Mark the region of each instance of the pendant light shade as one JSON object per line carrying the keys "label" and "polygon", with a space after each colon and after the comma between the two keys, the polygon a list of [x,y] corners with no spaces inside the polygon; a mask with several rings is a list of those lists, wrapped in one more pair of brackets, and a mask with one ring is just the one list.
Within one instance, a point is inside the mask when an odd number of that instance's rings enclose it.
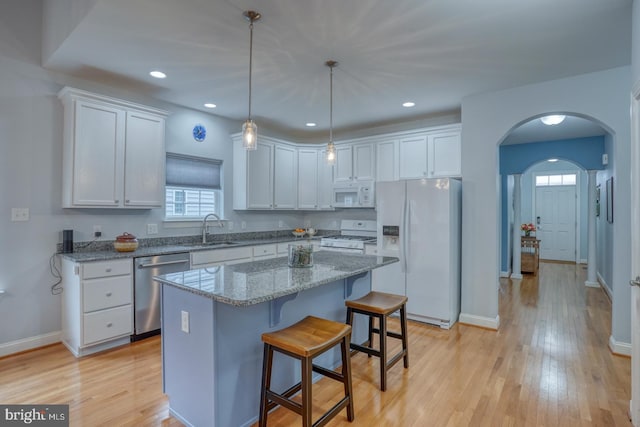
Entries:
{"label": "pendant light shade", "polygon": [[252,58],[253,36],[253,23],[257,21],[261,18],[261,13],[250,10],[244,12],[244,16],[250,23],[250,45],[249,68],[249,101],[248,118],[244,123],[242,129],[242,134],[243,148],[247,150],[257,150],[257,126],[253,121],[251,117],[251,106],[252,84]]}
{"label": "pendant light shade", "polygon": [[325,63],[330,69],[330,118],[329,137],[329,141],[326,150],[326,162],[330,165],[334,165],[336,161],[336,151],[333,139],[332,106],[333,108],[333,68],[339,64],[335,61],[329,60]]}

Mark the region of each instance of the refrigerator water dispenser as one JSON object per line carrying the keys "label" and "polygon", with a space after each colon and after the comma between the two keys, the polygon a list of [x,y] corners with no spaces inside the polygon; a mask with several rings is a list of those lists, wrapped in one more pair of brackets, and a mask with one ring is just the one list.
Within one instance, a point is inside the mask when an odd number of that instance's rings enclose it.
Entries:
{"label": "refrigerator water dispenser", "polygon": [[383,225],[382,228],[383,241],[382,244],[382,249],[386,251],[399,251],[399,226]]}

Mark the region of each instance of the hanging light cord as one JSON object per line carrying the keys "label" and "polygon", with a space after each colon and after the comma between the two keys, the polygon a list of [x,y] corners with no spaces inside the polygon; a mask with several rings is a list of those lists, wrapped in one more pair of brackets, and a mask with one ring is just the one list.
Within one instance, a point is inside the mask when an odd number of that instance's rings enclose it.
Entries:
{"label": "hanging light cord", "polygon": [[332,118],[333,96],[333,69],[334,65],[329,64],[330,70],[330,137],[329,142],[333,144],[332,127],[333,129]]}
{"label": "hanging light cord", "polygon": [[252,55],[253,33],[253,18],[251,18],[250,23],[250,47],[249,70],[249,106],[248,119],[251,120],[251,111],[252,89]]}

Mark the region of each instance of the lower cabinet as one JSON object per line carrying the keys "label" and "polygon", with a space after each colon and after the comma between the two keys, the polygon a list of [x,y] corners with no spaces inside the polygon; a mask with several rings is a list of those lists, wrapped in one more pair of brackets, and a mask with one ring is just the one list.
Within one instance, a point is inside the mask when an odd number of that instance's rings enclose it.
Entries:
{"label": "lower cabinet", "polygon": [[216,249],[192,252],[191,255],[191,269],[217,266],[227,264],[234,264],[251,261],[252,257],[252,249],[249,245],[248,246],[240,247],[224,249]]}
{"label": "lower cabinet", "polygon": [[62,258],[63,295],[62,302],[62,342],[77,357],[87,355],[123,344],[128,343],[133,332],[133,290],[132,259],[126,259],[81,263]]}

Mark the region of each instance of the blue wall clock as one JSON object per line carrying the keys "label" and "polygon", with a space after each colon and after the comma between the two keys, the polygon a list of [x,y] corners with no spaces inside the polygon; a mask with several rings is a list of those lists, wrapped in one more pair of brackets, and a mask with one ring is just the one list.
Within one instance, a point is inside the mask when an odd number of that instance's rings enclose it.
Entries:
{"label": "blue wall clock", "polygon": [[199,124],[196,124],[193,129],[193,136],[196,141],[201,142],[205,140],[206,136],[206,129],[203,125]]}

